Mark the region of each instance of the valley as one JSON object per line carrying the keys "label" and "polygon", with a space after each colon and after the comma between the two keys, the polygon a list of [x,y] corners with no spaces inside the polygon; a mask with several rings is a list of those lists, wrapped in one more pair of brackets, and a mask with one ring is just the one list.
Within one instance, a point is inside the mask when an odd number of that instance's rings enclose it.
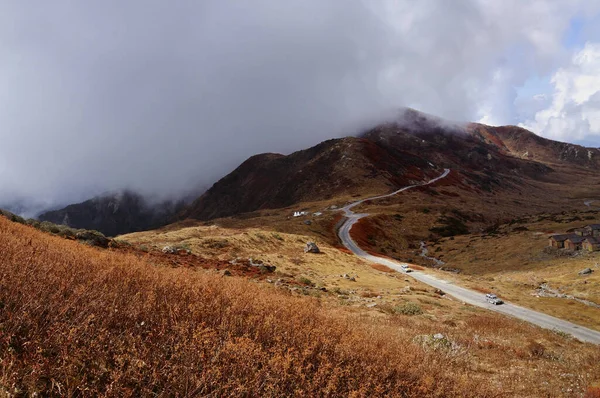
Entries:
{"label": "valley", "polygon": [[[142,318],[151,320],[157,347],[176,345],[199,365],[205,360],[192,354],[197,340],[164,340],[163,329],[175,327],[184,335],[208,333],[209,352],[223,352],[216,341],[226,341],[229,354],[241,358],[251,349],[258,361],[285,361],[278,350],[305,350],[313,344],[331,348],[327,357],[293,357],[315,369],[344,366],[328,363],[347,349],[341,334],[330,338],[325,329],[348,330],[358,351],[377,345],[437,368],[417,369],[404,389],[408,395],[468,396],[477,384],[475,396],[495,396],[500,391],[516,396],[570,396],[573,391],[585,392],[600,382],[597,366],[600,329],[599,252],[573,252],[548,248],[548,236],[600,221],[600,210],[593,206],[600,194],[595,155],[580,159],[570,148],[533,139],[519,130],[478,125],[441,128],[424,115],[410,111],[408,125],[383,125],[358,136],[332,140],[290,155],[265,154],[252,157],[189,204],[168,205],[156,215],[131,195],[131,205],[113,196],[89,201],[53,213],[66,224],[77,216],[84,226],[109,225],[112,235],[5,214],[12,222],[0,219],[2,246],[11,248],[0,257],[0,264],[6,271],[0,284],[8,293],[16,271],[14,260],[28,255],[36,271],[79,282],[90,303],[105,305],[110,296],[132,302],[121,321],[129,325],[129,338],[134,346],[148,337],[137,332]],[[241,376],[227,382],[217,370],[209,381],[186,373],[205,392],[223,385],[255,395],[266,390]],[[190,303],[164,281],[191,293],[203,288],[196,317],[212,324],[201,332],[192,332],[195,321],[184,314]],[[335,391],[391,392],[404,377],[394,376],[390,385],[377,379],[367,387],[359,387],[348,379],[338,379]],[[146,290],[144,301],[136,301],[140,291],[94,283],[105,272],[117,274]],[[281,330],[315,328],[316,319],[325,326],[312,334],[316,339],[281,340]],[[266,377],[262,372],[226,358],[217,365],[222,371]],[[123,373],[110,358],[96,353],[97,359],[87,359],[88,366],[97,366],[116,377]],[[122,355],[137,363],[154,363],[147,353],[123,348]],[[319,370],[302,384],[311,391],[323,391]],[[206,308],[230,302],[230,318],[221,318]],[[30,391],[42,391],[43,379],[16,383]],[[100,322],[108,340],[120,330],[117,324]],[[65,306],[61,313],[72,311],[70,302],[48,299],[43,305]],[[82,302],[80,311],[95,319],[101,311]],[[506,303],[496,306],[485,302],[485,293],[494,293]],[[63,368],[64,376],[53,374],[65,389],[73,371]],[[269,388],[297,396],[280,379]],[[97,352],[93,340],[79,335],[86,351]],[[7,294],[0,299],[18,311],[26,311]],[[168,389],[161,375],[149,382],[163,390]],[[14,339],[20,325],[4,318]],[[87,380],[90,389],[102,388],[101,378]],[[156,228],[135,232],[146,222],[160,223]],[[373,357],[369,357],[370,366],[391,370]],[[38,286],[29,274],[18,274],[21,281]],[[43,322],[44,313],[33,312],[30,322]],[[18,349],[11,360],[28,363]],[[88,249],[90,235],[103,244]],[[35,249],[19,251],[16,239]],[[62,340],[39,344],[63,346],[68,342]],[[365,380],[374,375],[360,371],[357,377]],[[53,318],[58,329],[67,318]],[[45,338],[39,335],[26,334],[26,340]],[[168,309],[156,297],[168,297]],[[166,359],[177,369],[179,359]],[[118,224],[128,233],[115,233]],[[407,362],[390,358],[400,367]]]}

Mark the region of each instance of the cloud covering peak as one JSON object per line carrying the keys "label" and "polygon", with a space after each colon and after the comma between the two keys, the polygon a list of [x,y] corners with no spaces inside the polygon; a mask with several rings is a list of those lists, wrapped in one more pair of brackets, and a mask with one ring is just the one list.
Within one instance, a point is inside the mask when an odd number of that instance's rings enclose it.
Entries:
{"label": "cloud covering peak", "polygon": [[288,152],[314,144],[321,140],[351,133],[390,114],[400,106],[409,106],[450,119],[511,122],[514,87],[523,83],[531,73],[549,73],[565,55],[560,43],[571,18],[591,6],[589,1],[498,1],[486,0],[446,1],[336,0],[244,1],[212,0],[167,2],[152,0],[74,2],[59,0],[33,5],[11,0],[0,4],[0,164],[0,203],[28,197],[50,206],[77,201],[105,191],[128,188],[165,197],[196,186],[210,184],[252,154],[269,151]]}

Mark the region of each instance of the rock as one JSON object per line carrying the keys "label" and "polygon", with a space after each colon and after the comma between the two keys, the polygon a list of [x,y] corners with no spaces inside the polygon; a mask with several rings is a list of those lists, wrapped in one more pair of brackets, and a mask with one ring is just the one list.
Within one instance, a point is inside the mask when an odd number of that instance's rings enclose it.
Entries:
{"label": "rock", "polygon": [[349,280],[353,282],[357,282],[356,281],[355,277],[350,277]]}
{"label": "rock", "polygon": [[227,269],[223,271],[223,276],[230,276],[233,274],[228,270]]}
{"label": "rock", "polygon": [[270,273],[274,272],[276,268],[275,266],[267,265],[259,265],[258,267],[262,274],[263,273]]}
{"label": "rock", "polygon": [[372,308],[377,306],[377,303],[370,303],[365,306],[368,308]]}
{"label": "rock", "polygon": [[317,243],[311,242],[307,242],[306,246],[304,250],[305,253],[320,253],[320,250],[316,244]]}
{"label": "rock", "polygon": [[89,230],[78,231],[75,235],[76,240],[86,241],[84,242],[90,245],[107,248],[111,239],[106,238],[103,234],[97,231]]}
{"label": "rock", "polygon": [[305,220],[304,223],[306,225],[311,225],[312,223],[312,221],[310,220]]}
{"label": "rock", "polygon": [[579,272],[579,275],[587,275],[592,273],[594,271],[590,268],[587,268]]}
{"label": "rock", "polygon": [[438,334],[434,334],[433,337],[434,340],[439,340],[444,339],[444,335],[440,333],[436,333]]}
{"label": "rock", "polygon": [[164,248],[163,246],[162,252],[166,254],[173,254],[177,253],[177,249],[171,246],[165,246]]}
{"label": "rock", "polygon": [[441,296],[445,295],[445,292],[440,289],[436,289],[435,288],[434,293],[439,295]]}

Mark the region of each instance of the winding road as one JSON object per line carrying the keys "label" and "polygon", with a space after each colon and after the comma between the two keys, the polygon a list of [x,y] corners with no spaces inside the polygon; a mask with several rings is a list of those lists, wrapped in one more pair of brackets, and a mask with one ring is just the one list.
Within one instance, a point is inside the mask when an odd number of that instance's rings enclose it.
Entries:
{"label": "winding road", "polygon": [[518,318],[544,328],[567,333],[582,341],[596,344],[600,344],[600,332],[539,312],[509,303],[501,305],[493,305],[486,302],[482,293],[459,286],[453,283],[419,271],[406,272],[401,266],[407,264],[394,261],[390,259],[374,256],[361,249],[352,238],[350,234],[353,225],[370,214],[364,213],[360,214],[354,213],[351,209],[365,202],[389,197],[419,186],[430,185],[445,177],[451,172],[446,168],[441,175],[425,183],[408,186],[388,194],[364,199],[351,203],[340,209],[344,212],[346,219],[338,231],[339,237],[344,246],[358,256],[372,262],[381,264],[400,272],[430,286],[439,289],[463,302]]}

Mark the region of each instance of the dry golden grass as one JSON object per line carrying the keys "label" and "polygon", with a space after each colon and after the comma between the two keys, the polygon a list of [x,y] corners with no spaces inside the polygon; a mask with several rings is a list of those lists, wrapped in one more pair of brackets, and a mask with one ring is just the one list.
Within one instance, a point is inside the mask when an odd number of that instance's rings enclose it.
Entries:
{"label": "dry golden grass", "polygon": [[[446,262],[446,266],[461,269],[461,274],[457,275],[444,273],[444,278],[456,280],[473,288],[479,288],[486,292],[493,291],[509,300],[528,307],[599,330],[600,330],[600,309],[568,298],[538,297],[537,292],[540,285],[545,284],[561,293],[600,304],[600,252],[580,252],[573,256],[547,250],[548,236],[552,233],[564,233],[569,229],[600,221],[598,212],[589,212],[585,211],[553,215],[542,215],[529,217],[511,225],[504,225],[500,227],[497,234],[468,235],[442,240],[436,245],[430,245],[431,252]],[[582,276],[577,273],[587,267],[595,271],[590,275]]]}
{"label": "dry golden grass", "polygon": [[[148,231],[125,235],[119,238],[135,245],[158,249],[168,245],[182,244],[191,249],[193,253],[209,258],[228,261],[238,257],[246,259],[251,258],[276,266],[279,273],[307,278],[319,285],[330,289],[337,288],[345,290],[368,289],[401,289],[410,285],[401,278],[397,278],[390,268],[375,266],[358,258],[351,253],[330,245],[325,239],[315,239],[315,236],[275,232],[253,228],[242,229],[234,228],[225,228],[215,225],[211,226],[198,226],[162,231]],[[322,253],[317,255],[303,252],[306,242],[311,240],[316,241]],[[355,282],[342,278],[342,274],[350,274],[357,277]],[[419,285],[416,281],[411,285]]]}
{"label": "dry golden grass", "polygon": [[[313,298],[296,297],[240,279],[180,269],[153,266],[138,257],[108,250],[103,251],[46,235],[0,217],[0,394],[59,396],[438,396],[442,397],[569,396],[582,393],[600,379],[600,353],[597,349],[498,315],[474,315],[464,320],[429,323],[420,316],[391,315],[325,306]],[[443,333],[445,337],[437,343],[430,339],[432,333]]]}

